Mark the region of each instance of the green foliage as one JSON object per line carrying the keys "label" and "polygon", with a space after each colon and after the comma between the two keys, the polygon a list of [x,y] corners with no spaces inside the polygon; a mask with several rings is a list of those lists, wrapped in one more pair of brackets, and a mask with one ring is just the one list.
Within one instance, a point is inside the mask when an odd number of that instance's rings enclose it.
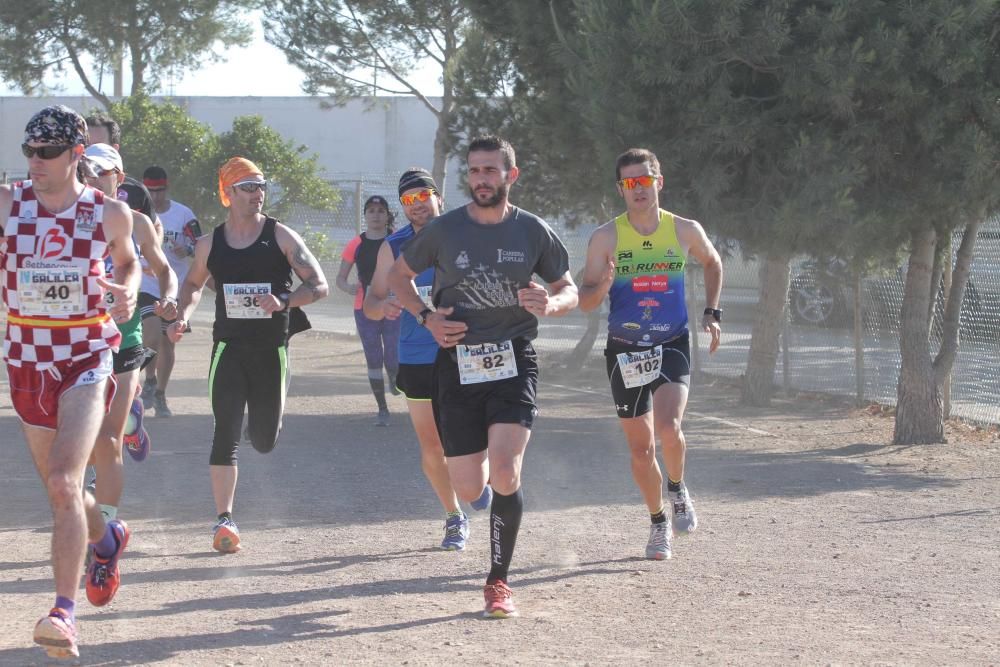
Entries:
{"label": "green foliage", "polygon": [[234,118],[232,129],[218,136],[209,127],[191,118],[182,107],[169,102],[155,103],[146,96],[139,95],[113,105],[112,114],[122,126],[122,152],[127,173],[138,178],[148,166],[157,165],[167,170],[171,184],[171,197],[191,207],[205,226],[212,227],[224,221],[226,213],[218,198],[218,169],[229,158],[239,155],[251,160],[260,167],[271,185],[265,209],[271,215],[280,219],[298,205],[320,210],[332,210],[339,200],[339,193],[322,178],[322,170],[314,154],[308,154],[305,146],[297,146],[266,125],[258,115]]}
{"label": "green foliage", "polygon": [[[231,46],[248,44],[251,36],[249,26],[235,18],[243,8],[243,4],[230,0],[107,0],[100,2],[85,0],[20,0],[0,3],[0,74],[28,94],[45,93],[42,82],[45,75],[73,69],[92,96],[109,109],[111,104],[106,87],[100,84],[105,72],[110,76],[114,63],[124,58],[131,77],[131,94],[156,89],[161,74],[171,69],[191,69],[206,61],[218,61],[223,58],[213,51],[216,41]],[[88,58],[99,65],[100,72],[88,72],[82,65]]]}
{"label": "green foliage", "polygon": [[[996,0],[926,0],[915,4],[882,1],[702,0],[570,0],[547,2],[547,16],[533,0],[504,3],[468,3],[494,42],[483,47],[485,63],[499,48],[514,65],[512,99],[491,105],[523,143],[547,177],[526,171],[525,180],[539,178],[544,197],[597,207],[597,194],[617,206],[610,169],[617,154],[631,145],[647,146],[659,155],[666,180],[664,205],[741,241],[746,249],[819,252],[874,258],[894,253],[922,225],[954,228],[969,218],[997,208],[1000,123]],[[462,116],[475,126],[474,111]]]}

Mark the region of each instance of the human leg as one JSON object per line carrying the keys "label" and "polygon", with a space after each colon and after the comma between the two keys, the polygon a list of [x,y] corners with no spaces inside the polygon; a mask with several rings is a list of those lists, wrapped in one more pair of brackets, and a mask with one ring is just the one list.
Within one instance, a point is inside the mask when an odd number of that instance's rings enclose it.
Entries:
{"label": "human leg", "polygon": [[280,346],[270,350],[261,350],[241,354],[245,377],[247,378],[247,427],[251,442],[255,450],[262,453],[268,453],[274,449],[280,429],[288,384],[288,351],[286,346]]}
{"label": "human leg", "polygon": [[247,384],[244,369],[235,352],[227,343],[219,341],[214,344],[209,374],[209,391],[215,424],[210,462],[210,479],[216,511],[220,522],[216,524],[213,534],[213,545],[217,550],[231,552],[239,549],[238,533],[233,522],[232,529],[220,525],[225,517],[231,522],[238,473],[237,452],[246,400]]}
{"label": "human leg", "polygon": [[388,426],[388,409],[385,397],[385,386],[382,368],[384,361],[384,354],[380,332],[381,328],[380,323],[364,316],[363,311],[355,310],[354,314],[358,333],[362,343],[370,386],[378,407],[379,414],[375,425]]}
{"label": "human leg", "polygon": [[399,342],[401,319],[390,320],[386,318],[381,321],[384,356],[384,366],[387,373],[390,392],[394,395],[400,395],[396,385],[399,368]]}
{"label": "human leg", "polygon": [[107,520],[116,518],[117,512],[124,486],[124,475],[122,439],[126,421],[139,378],[139,372],[134,370],[116,374],[118,387],[108,413],[102,421],[94,447],[95,465],[98,480],[95,496]]}
{"label": "human leg", "polygon": [[455,512],[460,510],[457,496],[450,479],[448,465],[434,418],[430,401],[408,400],[409,414],[415,430],[420,448],[421,464],[423,472],[446,512]]}
{"label": "human leg", "polygon": [[[162,321],[155,313],[156,297],[146,292],[139,292],[137,307],[140,309],[142,328],[142,338],[143,346],[151,350],[158,355],[161,341],[165,338],[162,334]],[[145,408],[149,410],[153,405],[153,398],[157,383],[157,363],[150,363],[145,370],[145,380],[141,397]]]}

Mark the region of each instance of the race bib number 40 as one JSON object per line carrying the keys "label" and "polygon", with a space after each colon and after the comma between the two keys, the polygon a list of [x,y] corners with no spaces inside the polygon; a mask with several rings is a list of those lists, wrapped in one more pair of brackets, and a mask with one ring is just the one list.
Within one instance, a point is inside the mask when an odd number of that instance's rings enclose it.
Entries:
{"label": "race bib number 40", "polygon": [[20,314],[30,316],[77,315],[86,313],[85,301],[83,292],[85,273],[81,268],[68,264],[64,266],[50,266],[43,268],[22,268],[17,270],[17,290]]}
{"label": "race bib number 40", "polygon": [[227,319],[262,319],[272,317],[260,307],[260,298],[271,293],[271,283],[238,283],[236,284],[224,284],[224,295]]}
{"label": "race bib number 40", "polygon": [[458,345],[456,349],[461,384],[466,385],[499,380],[517,376],[517,370],[512,343],[508,340],[498,344]]}
{"label": "race bib number 40", "polygon": [[660,374],[662,366],[662,349],[659,345],[648,350],[621,353],[617,355],[618,364],[626,388],[634,388],[643,386],[655,380]]}

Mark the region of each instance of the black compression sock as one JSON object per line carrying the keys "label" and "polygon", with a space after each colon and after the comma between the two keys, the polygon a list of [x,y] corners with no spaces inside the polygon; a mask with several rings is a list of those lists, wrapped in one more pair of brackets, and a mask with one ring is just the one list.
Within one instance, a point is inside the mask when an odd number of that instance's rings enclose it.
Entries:
{"label": "black compression sock", "polygon": [[679,493],[681,490],[683,484],[682,480],[676,482],[668,478],[667,483],[667,488],[668,492]]}
{"label": "black compression sock", "polygon": [[490,521],[491,561],[491,568],[488,579],[493,580],[497,579],[506,582],[523,513],[523,497],[522,490],[518,489],[514,494],[505,496],[498,493],[494,490]]}

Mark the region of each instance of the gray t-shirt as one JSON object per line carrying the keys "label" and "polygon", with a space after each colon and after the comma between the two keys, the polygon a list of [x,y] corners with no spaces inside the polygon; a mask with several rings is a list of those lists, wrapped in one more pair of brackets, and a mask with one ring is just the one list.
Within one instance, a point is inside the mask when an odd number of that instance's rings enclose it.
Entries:
{"label": "gray t-shirt", "polygon": [[435,307],[455,307],[449,319],[465,322],[469,327],[462,344],[496,343],[515,338],[534,339],[537,335],[537,318],[518,304],[518,290],[527,286],[535,273],[548,283],[558,280],[569,270],[568,251],[555,233],[542,219],[517,207],[499,224],[481,224],[474,221],[463,206],[439,216],[414,238],[402,254],[412,271],[419,273],[432,266],[435,270],[432,296]]}

